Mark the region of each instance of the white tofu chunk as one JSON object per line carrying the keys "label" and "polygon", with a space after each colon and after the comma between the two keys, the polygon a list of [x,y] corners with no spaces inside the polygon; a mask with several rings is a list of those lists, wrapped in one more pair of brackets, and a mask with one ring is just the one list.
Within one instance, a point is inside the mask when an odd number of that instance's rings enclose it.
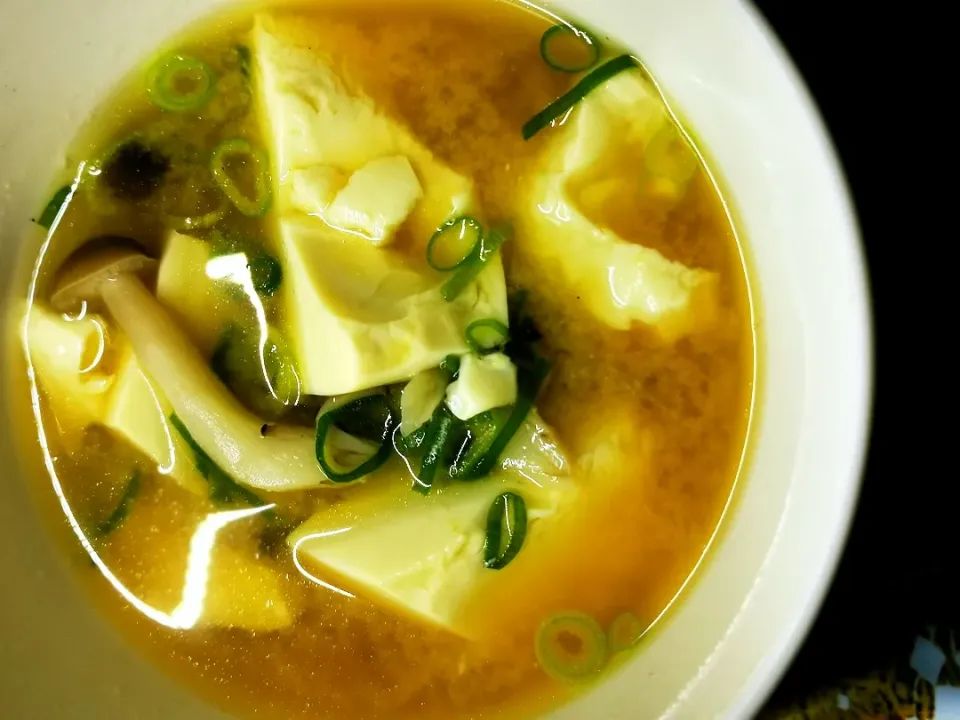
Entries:
{"label": "white tofu chunk", "polygon": [[259,15],[251,32],[258,72],[261,112],[272,155],[278,211],[284,217],[298,205],[292,199],[293,180],[299,172],[319,166],[331,166],[350,176],[373,161],[400,156],[408,160],[422,189],[422,197],[411,212],[407,226],[411,235],[424,243],[444,221],[461,213],[473,203],[474,189],[472,181],[445,166],[401,123],[382,112],[368,96],[335,69],[334,60],[322,52],[324,37],[297,24],[293,19]]}
{"label": "white tofu chunk", "polygon": [[[442,164],[402,123],[384,113],[350,78],[342,62],[323,54],[322,30],[301,28],[294,20],[258,15],[252,34],[258,69],[258,86],[266,136],[270,139],[277,202],[278,244],[285,275],[280,294],[287,337],[291,345],[306,394],[341,395],[407,379],[438,364],[446,355],[467,353],[464,331],[471,322],[488,316],[507,323],[506,288],[500,256],[496,255],[479,276],[452,302],[444,301],[439,290],[448,276],[432,270],[425,261],[425,246],[438,227],[450,218],[468,212],[480,218],[472,181]],[[401,229],[405,242],[387,245],[395,232]],[[336,188],[342,177],[350,177],[345,186]]]}
{"label": "white tofu chunk", "polygon": [[355,172],[323,214],[323,219],[333,227],[359,234],[377,245],[386,245],[392,240],[395,232],[409,215],[422,195],[422,188],[408,160],[400,155],[371,161]]}
{"label": "white tofu chunk", "polygon": [[449,381],[447,373],[437,368],[433,368],[421,372],[414,376],[407,384],[402,391],[401,398],[401,423],[400,427],[401,435],[405,437],[411,434],[431,419],[433,414],[443,401],[446,389]]}
{"label": "white tofu chunk", "polygon": [[517,370],[509,358],[500,352],[484,356],[468,355],[462,358],[457,380],[450,384],[446,392],[446,402],[451,412],[461,420],[467,420],[489,410],[514,404],[517,396]]}
{"label": "white tofu chunk", "polygon": [[466,327],[475,320],[489,317],[507,323],[507,295],[500,255],[495,256],[472,284],[452,302],[445,301],[439,290],[446,277],[425,267],[415,268],[406,257],[390,249],[379,249],[359,238],[353,238],[313,224],[284,220],[279,224],[285,275],[280,294],[285,310],[285,334],[290,342],[305,394],[328,396],[341,395],[408,379],[424,370],[437,367],[447,354],[467,354]]}
{"label": "white tofu chunk", "polygon": [[77,320],[69,320],[39,304],[26,308],[24,316],[26,348],[40,387],[46,395],[55,418],[64,432],[79,431],[103,417],[107,394],[113,382],[113,377],[104,373],[97,362],[107,347],[107,323],[99,316],[89,315]]}
{"label": "white tofu chunk", "polygon": [[291,202],[295,209],[305,214],[322,219],[326,210],[333,201],[339,191],[346,183],[348,178],[345,174],[333,167],[320,165],[292,171],[290,175],[291,193]]}
{"label": "white tofu chunk", "polygon": [[470,639],[476,629],[461,612],[467,599],[488,583],[494,583],[511,569],[493,572],[484,568],[482,556],[486,519],[492,501],[502,492],[513,491],[522,494],[528,507],[528,531],[521,554],[535,552],[541,532],[573,498],[576,490],[569,481],[553,479],[540,486],[517,477],[504,474],[473,483],[454,483],[434,490],[426,497],[410,491],[410,480],[395,471],[382,471],[380,476],[353,491],[343,502],[315,514],[288,538],[288,545],[294,549],[295,562],[317,568],[326,583],[363,596],[410,617]]}
{"label": "white tofu chunk", "polygon": [[223,295],[223,290],[208,274],[206,270],[210,255],[210,245],[205,241],[175,232],[170,232],[159,266],[156,293],[158,298],[168,309],[177,323],[186,333],[203,354],[209,355],[219,339],[220,335],[230,320],[229,303]]}
{"label": "white tofu chunk", "polygon": [[[559,267],[563,279],[596,317],[615,329],[628,329],[637,321],[654,329],[667,343],[709,325],[716,315],[718,279],[715,273],[671,261],[655,250],[625,240],[610,230],[596,226],[586,215],[580,203],[616,191],[620,178],[604,179],[605,168],[617,166],[617,154],[627,145],[643,146],[671,121],[659,97],[638,70],[622,73],[591,93],[579,106],[572,120],[560,131],[543,158],[541,172],[534,172],[525,190],[518,237],[532,254]],[[660,187],[656,181],[651,181],[650,188]]]}
{"label": "white tofu chunk", "polygon": [[102,422],[104,426],[126,440],[150,459],[159,474],[168,476],[184,488],[197,495],[207,496],[209,487],[196,470],[192,452],[186,443],[169,421],[172,409],[160,390],[147,378],[131,349],[127,347],[123,350]]}

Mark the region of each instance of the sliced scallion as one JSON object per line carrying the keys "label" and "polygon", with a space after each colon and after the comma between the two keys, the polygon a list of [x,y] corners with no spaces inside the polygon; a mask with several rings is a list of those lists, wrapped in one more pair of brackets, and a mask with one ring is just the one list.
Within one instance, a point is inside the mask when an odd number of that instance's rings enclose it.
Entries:
{"label": "sliced scallion", "polygon": [[538,630],[535,643],[536,657],[543,670],[551,677],[559,681],[568,683],[581,681],[592,677],[602,669],[607,659],[607,648],[606,637],[600,625],[594,618],[582,613],[562,613],[547,619]]}
{"label": "sliced scallion", "polygon": [[475,245],[473,250],[468,257],[457,269],[453,276],[448,279],[441,289],[441,294],[448,302],[454,300],[481,272],[500,248],[506,239],[504,233],[496,229],[490,229],[483,236],[480,242]]}
{"label": "sliced scallion", "polygon": [[631,612],[624,612],[616,617],[608,629],[607,635],[609,650],[614,653],[625,651],[636,645],[646,630],[646,626],[642,623],[638,617]]}
{"label": "sliced scallion", "polygon": [[467,344],[473,352],[482,355],[498,351],[506,345],[510,338],[509,331],[506,325],[495,318],[486,318],[470,323],[465,332],[465,337]]}
{"label": "sliced scallion", "polygon": [[593,90],[621,72],[638,66],[636,59],[628,55],[621,55],[601,65],[582,78],[572,89],[553,102],[526,122],[522,129],[523,139],[528,140],[569,111]]}
{"label": "sliced scallion", "polygon": [[445,357],[439,367],[451,377],[451,379],[455,379],[458,376],[461,363],[461,360],[459,356],[451,354]]}
{"label": "sliced scallion", "polygon": [[104,537],[115,531],[125,519],[129,513],[131,504],[139,493],[141,482],[141,474],[139,469],[135,469],[127,483],[118,503],[110,515],[96,527],[98,537]]}
{"label": "sliced scallion", "polygon": [[234,47],[235,50],[240,71],[244,78],[249,78],[251,75],[251,52],[249,47],[245,45],[239,44]]}
{"label": "sliced scallion", "polygon": [[324,408],[318,416],[316,427],[316,457],[321,468],[329,480],[336,483],[348,483],[359,479],[378,469],[388,460],[391,454],[396,419],[383,394],[362,396],[341,402],[332,401],[330,409]]}
{"label": "sliced scallion", "polygon": [[414,482],[414,489],[423,494],[428,494],[433,486],[439,468],[446,458],[459,421],[454,417],[444,403],[438,407],[426,429],[426,434],[422,444],[424,451],[419,472]]}
{"label": "sliced scallion", "polygon": [[481,241],[483,233],[483,229],[479,222],[470,216],[461,216],[448,221],[437,230],[428,242],[426,253],[428,264],[437,271],[450,271],[459,267],[469,259],[471,254]]}
{"label": "sliced scallion", "polygon": [[46,229],[50,229],[70,195],[72,189],[70,185],[65,185],[57,190],[53,195],[36,221],[38,225]]}
{"label": "sliced scallion", "polygon": [[147,93],[152,103],[164,110],[174,112],[183,112],[200,110],[208,104],[216,92],[216,76],[211,67],[198,58],[178,53],[174,53],[161,58],[151,66],[147,76]]}
{"label": "sliced scallion", "polygon": [[499,458],[521,426],[532,408],[537,395],[549,372],[550,365],[544,358],[537,356],[531,365],[519,365],[517,375],[518,391],[516,404],[510,409],[510,415],[502,422],[495,437],[484,454],[469,467],[465,465],[458,476],[467,480],[477,479],[488,475],[494,468]]}
{"label": "sliced scallion", "polygon": [[541,57],[551,68],[568,73],[577,73],[587,70],[595,65],[599,59],[600,53],[600,46],[594,37],[585,31],[567,24],[558,24],[545,31],[541,39],[540,48]]}
{"label": "sliced scallion", "polygon": [[259,294],[268,297],[273,296],[281,284],[283,276],[281,264],[269,254],[263,254],[250,259],[248,265],[254,287]]}
{"label": "sliced scallion", "polygon": [[[272,201],[269,174],[269,162],[264,151],[251,145],[249,141],[243,138],[233,138],[222,142],[214,149],[210,165],[212,174],[217,184],[233,205],[243,214],[249,217],[259,218],[264,216],[269,209]],[[253,198],[245,194],[228,168],[233,165],[240,165],[240,170],[252,172]]]}
{"label": "sliced scallion", "polygon": [[477,468],[481,461],[486,457],[502,429],[509,418],[511,412],[511,408],[496,408],[473,417],[466,422],[468,441],[462,448],[450,469],[451,477],[464,480],[473,480],[478,478]]}
{"label": "sliced scallion", "polygon": [[[267,504],[257,495],[247,488],[237,483],[224,472],[207,454],[197,443],[181,420],[176,414],[171,414],[170,419],[171,424],[188,445],[194,454],[194,461],[197,471],[207,482],[210,487],[210,498],[216,502],[228,503],[238,500],[252,507],[259,507]],[[265,511],[264,516],[273,518],[273,510]]]}
{"label": "sliced scallion", "polygon": [[523,497],[513,492],[505,492],[495,498],[488,512],[484,545],[484,564],[486,568],[496,570],[506,567],[518,554],[524,543],[527,530],[527,510]]}

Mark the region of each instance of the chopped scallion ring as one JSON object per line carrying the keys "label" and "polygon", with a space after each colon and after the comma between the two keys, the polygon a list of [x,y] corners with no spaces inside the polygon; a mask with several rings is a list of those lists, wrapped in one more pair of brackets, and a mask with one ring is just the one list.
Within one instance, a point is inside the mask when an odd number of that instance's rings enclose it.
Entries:
{"label": "chopped scallion ring", "polygon": [[637,60],[630,55],[621,55],[597,67],[584,77],[570,90],[527,121],[522,128],[523,139],[528,140],[548,126],[555,120],[561,117],[574,107],[593,90],[621,72],[638,66]]}
{"label": "chopped scallion ring", "polygon": [[562,682],[575,682],[587,679],[599,672],[605,664],[607,659],[606,637],[600,625],[594,618],[582,613],[563,613],[547,619],[540,627],[535,642],[536,657],[543,670],[551,677]]}
{"label": "chopped scallion ring", "polygon": [[65,185],[55,192],[37,220],[37,224],[46,229],[48,229],[53,225],[63,206],[67,201],[72,189],[70,185]]}
{"label": "chopped scallion ring", "polygon": [[[253,147],[250,142],[242,138],[234,138],[222,142],[214,149],[211,160],[211,172],[217,184],[233,205],[243,214],[249,217],[262,218],[270,208],[272,197],[269,175],[269,162],[263,150]],[[228,165],[240,165],[240,171],[249,169],[252,173],[254,197],[249,197],[241,190],[233,174],[228,171]]]}
{"label": "chopped scallion ring", "polygon": [[199,110],[206,106],[216,93],[216,75],[209,65],[195,57],[174,53],[161,58],[148,70],[147,83],[147,92],[150,99],[156,106],[164,110],[174,112],[183,112]]}
{"label": "chopped scallion ring", "polygon": [[571,73],[578,73],[589,69],[595,65],[599,59],[600,53],[600,46],[594,37],[587,32],[567,24],[558,24],[545,31],[541,39],[540,48],[541,57],[552,68],[562,72]]}
{"label": "chopped scallion ring", "polygon": [[141,474],[138,468],[134,470],[122,494],[118,503],[111,514],[102,522],[96,528],[98,536],[102,538],[115,531],[125,519],[129,513],[131,504],[139,493],[141,482]]}
{"label": "chopped scallion ring", "polygon": [[473,352],[481,355],[499,351],[506,345],[510,338],[509,331],[505,324],[493,318],[487,318],[472,322],[465,331],[465,337],[467,344]]}
{"label": "chopped scallion ring", "polygon": [[484,234],[480,242],[475,245],[473,250],[453,275],[444,284],[441,289],[441,294],[448,302],[454,300],[477,276],[485,267],[503,244],[506,238],[502,232],[496,229],[492,229]]}
{"label": "chopped scallion ring", "polygon": [[527,530],[527,509],[523,497],[513,492],[505,492],[495,498],[488,512],[484,545],[484,566],[495,571],[506,567],[519,553],[524,543]]}
{"label": "chopped scallion ring", "polygon": [[646,627],[637,616],[630,612],[624,612],[616,617],[608,629],[607,635],[610,651],[615,653],[627,650],[634,646],[644,634]]}
{"label": "chopped scallion ring", "polygon": [[393,448],[392,439],[396,419],[383,394],[363,396],[338,403],[332,400],[330,409],[325,408],[318,414],[316,429],[316,457],[321,468],[329,480],[335,483],[346,483],[354,481],[378,469],[389,459]]}
{"label": "chopped scallion ring", "polygon": [[471,254],[481,241],[483,233],[483,229],[479,222],[468,216],[461,216],[448,221],[435,232],[428,243],[426,252],[428,264],[437,271],[449,271],[458,268],[470,258]]}
{"label": "chopped scallion ring", "polygon": [[[549,362],[537,356],[529,366],[525,364],[518,367],[518,392],[516,404],[509,410],[509,415],[504,419],[497,418],[497,433],[481,457],[470,462],[457,463],[458,478],[466,480],[478,479],[489,474],[533,407],[537,395],[550,370]],[[471,454],[468,448],[467,455]]]}
{"label": "chopped scallion ring", "polygon": [[254,287],[258,293],[268,297],[274,295],[281,284],[283,276],[282,267],[278,261],[270,255],[265,254],[252,257],[248,262],[248,266]]}
{"label": "chopped scallion ring", "polygon": [[423,441],[424,452],[421,463],[420,471],[414,482],[414,489],[424,495],[429,494],[434,482],[438,468],[445,458],[454,435],[454,431],[459,421],[454,417],[445,404],[441,404],[435,412],[427,427],[425,437]]}
{"label": "chopped scallion ring", "polygon": [[452,354],[445,357],[439,367],[443,371],[449,375],[451,379],[455,379],[458,376],[461,363],[461,358],[457,355]]}

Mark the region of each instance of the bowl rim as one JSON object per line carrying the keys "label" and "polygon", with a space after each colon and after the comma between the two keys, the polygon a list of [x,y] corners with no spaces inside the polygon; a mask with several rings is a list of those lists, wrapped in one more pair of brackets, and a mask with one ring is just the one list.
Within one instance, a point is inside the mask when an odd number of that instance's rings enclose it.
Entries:
{"label": "bowl rim", "polygon": [[779,64],[804,115],[803,120],[813,133],[813,140],[824,164],[823,168],[832,185],[824,191],[837,196],[841,225],[837,227],[838,235],[844,237],[853,250],[847,278],[854,281],[848,314],[855,316],[861,335],[850,343],[847,349],[856,354],[863,375],[855,407],[850,409],[856,440],[847,454],[847,479],[840,524],[834,528],[824,563],[792,626],[784,626],[769,647],[766,664],[754,669],[728,713],[732,717],[754,717],[763,707],[788,671],[819,615],[834,581],[849,538],[863,485],[867,456],[873,431],[876,371],[874,315],[869,270],[864,249],[864,241],[849,185],[834,141],[817,102],[795,62],[770,24],[754,4],[745,0],[736,0],[747,20],[767,45],[773,60]]}

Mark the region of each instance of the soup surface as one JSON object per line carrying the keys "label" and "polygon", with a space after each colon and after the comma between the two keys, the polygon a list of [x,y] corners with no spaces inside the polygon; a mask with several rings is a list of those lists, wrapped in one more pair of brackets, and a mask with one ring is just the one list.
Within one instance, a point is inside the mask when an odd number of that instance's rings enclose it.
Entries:
{"label": "soup surface", "polygon": [[719,524],[741,462],[753,394],[753,325],[741,252],[723,202],[690,137],[664,103],[646,70],[603,39],[510,4],[473,0],[454,4],[404,3],[267,7],[214,18],[174,41],[132,74],[71,144],[59,191],[36,223],[49,228],[24,307],[22,346],[38,411],[23,397],[12,409],[38,432],[53,471],[41,486],[52,512],[66,514],[78,539],[69,557],[104,611],[144,653],[206,698],[240,716],[288,718],[449,718],[537,712],[559,704],[638,643],[690,576]]}

